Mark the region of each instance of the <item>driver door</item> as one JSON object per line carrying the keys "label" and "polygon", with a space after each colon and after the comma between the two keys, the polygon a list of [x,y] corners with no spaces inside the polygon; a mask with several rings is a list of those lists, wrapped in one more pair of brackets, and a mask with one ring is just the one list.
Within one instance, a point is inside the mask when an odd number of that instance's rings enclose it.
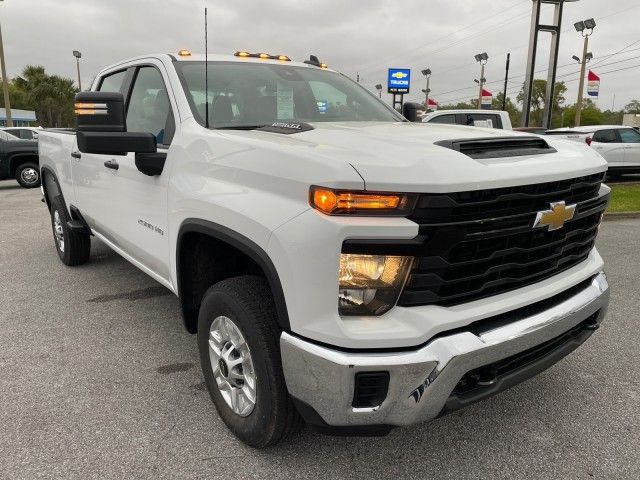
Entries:
{"label": "driver door", "polygon": [[[167,202],[169,158],[161,175],[149,176],[140,172],[135,165],[135,153],[130,152],[123,156],[115,155],[82,154],[82,162],[90,163],[100,187],[87,189],[84,196],[92,198],[88,202],[92,207],[90,213],[93,225],[103,237],[146,271],[160,280],[168,281],[170,276],[167,223]],[[163,65],[150,60],[148,64],[137,66],[132,69],[129,86],[124,88],[127,109],[126,118],[127,132],[149,132],[155,134],[159,152],[168,152],[175,132],[175,106],[170,102],[173,95],[167,88],[168,84]]]}

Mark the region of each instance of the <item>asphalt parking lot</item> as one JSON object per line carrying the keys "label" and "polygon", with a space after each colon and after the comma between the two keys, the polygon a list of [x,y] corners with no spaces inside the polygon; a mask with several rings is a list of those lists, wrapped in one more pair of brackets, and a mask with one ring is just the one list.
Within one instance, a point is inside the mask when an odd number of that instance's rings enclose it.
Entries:
{"label": "asphalt parking lot", "polygon": [[99,242],[93,240],[91,263],[78,268],[66,268],[56,257],[47,213],[38,190],[23,190],[14,182],[0,182],[0,450],[0,478],[14,479],[55,478],[226,478],[312,479],[353,478],[586,478],[640,478],[640,321],[638,269],[640,262],[640,220],[629,219],[604,222],[598,246],[605,259],[612,289],[612,303],[606,324],[580,349],[538,377],[500,395],[432,423],[394,431],[385,438],[342,438],[321,436],[306,428],[289,442],[267,451],[255,451],[236,440],[218,417],[202,382],[195,339],[182,329],[177,298]]}

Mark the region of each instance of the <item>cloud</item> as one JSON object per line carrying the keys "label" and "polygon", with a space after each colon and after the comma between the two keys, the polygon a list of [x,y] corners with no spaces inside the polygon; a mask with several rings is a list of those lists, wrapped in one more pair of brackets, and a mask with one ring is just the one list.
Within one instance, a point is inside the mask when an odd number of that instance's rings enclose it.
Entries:
{"label": "cloud", "polygon": [[[495,94],[501,89],[506,53],[512,52],[511,90],[517,90],[523,79],[527,50],[531,0],[495,0],[491,2],[476,0],[282,0],[275,1],[186,0],[6,0],[0,4],[0,11],[9,76],[15,76],[28,64],[44,65],[49,72],[75,78],[75,61],[71,50],[81,50],[83,83],[87,85],[99,69],[123,59],[151,52],[177,52],[180,48],[203,51],[203,10],[206,3],[209,10],[209,48],[212,53],[231,53],[240,49],[286,54],[301,60],[314,53],[335,68],[352,77],[359,73],[363,84],[369,88],[385,81],[387,67],[408,67],[416,73],[428,66],[434,71],[431,81],[432,96],[441,102],[469,99],[475,95],[473,79],[480,75],[473,55],[482,51],[489,53],[486,77]],[[619,0],[612,2],[582,0],[565,7],[565,31],[561,42],[559,74],[570,74],[578,70],[571,62],[571,55],[582,53],[582,38],[570,27],[576,20],[593,17],[599,22],[590,44],[600,72],[640,64],[640,50],[620,54],[610,59],[602,58],[639,39],[635,25],[640,9],[637,0]],[[601,106],[610,109],[614,92],[618,108],[640,94],[636,86],[639,69],[602,75]],[[549,42],[542,38],[537,69],[546,69]],[[563,78],[570,81],[567,99],[572,102],[577,94],[576,74]],[[412,98],[420,97],[421,75],[413,75]],[[630,61],[606,67],[609,62],[625,59]],[[543,18],[548,22],[551,12],[546,9]]]}

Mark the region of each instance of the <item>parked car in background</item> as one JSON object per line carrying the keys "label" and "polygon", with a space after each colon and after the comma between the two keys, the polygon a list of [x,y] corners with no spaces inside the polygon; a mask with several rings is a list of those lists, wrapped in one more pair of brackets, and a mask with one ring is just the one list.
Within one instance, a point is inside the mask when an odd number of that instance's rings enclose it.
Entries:
{"label": "parked car in background", "polygon": [[504,111],[488,110],[476,110],[471,109],[467,110],[442,110],[426,114],[423,118],[422,122],[427,123],[452,124],[509,130],[512,130],[512,124],[508,112]]}
{"label": "parked car in background", "polygon": [[540,135],[545,135],[547,132],[549,130],[543,127],[514,127],[513,130],[515,131]]}
{"label": "parked car in background", "polygon": [[557,136],[571,140],[587,143],[606,159],[609,166],[608,175],[613,178],[625,174],[640,173],[640,133],[636,128],[616,125],[618,126],[588,126],[565,129],[548,130],[547,135]]}
{"label": "parked car in background", "polygon": [[40,128],[30,127],[7,127],[0,129],[18,138],[25,140],[37,140],[39,131],[43,129]]}
{"label": "parked car in background", "polygon": [[23,140],[4,131],[0,131],[0,180],[15,178],[22,187],[28,188],[32,188],[40,186],[40,175],[38,153],[38,144],[36,140]]}

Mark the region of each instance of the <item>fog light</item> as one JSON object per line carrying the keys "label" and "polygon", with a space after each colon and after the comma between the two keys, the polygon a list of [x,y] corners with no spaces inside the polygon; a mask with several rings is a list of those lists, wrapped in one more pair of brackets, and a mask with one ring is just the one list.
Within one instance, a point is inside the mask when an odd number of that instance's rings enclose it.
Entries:
{"label": "fog light", "polygon": [[394,306],[400,294],[409,273],[413,257],[378,255],[342,254],[340,258],[339,275],[339,293],[338,298],[340,315],[381,315]]}

